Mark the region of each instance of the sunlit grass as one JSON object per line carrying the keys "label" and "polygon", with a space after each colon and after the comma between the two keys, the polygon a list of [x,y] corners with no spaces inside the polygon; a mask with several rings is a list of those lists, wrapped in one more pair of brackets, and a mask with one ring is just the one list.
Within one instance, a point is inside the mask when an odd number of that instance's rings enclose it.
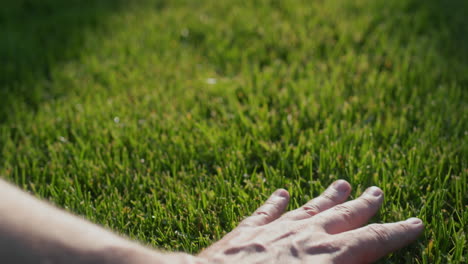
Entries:
{"label": "sunlit grass", "polygon": [[385,259],[381,263],[465,263],[467,254],[468,96],[468,28],[465,22],[468,8],[465,2],[452,0],[443,5],[433,1],[402,0],[392,1],[222,1],[188,2],[135,1],[131,4],[103,0],[96,9],[91,2],[70,1],[70,7],[55,8],[55,0],[46,0],[42,6],[12,2],[12,13],[1,13],[0,26],[8,41],[0,43],[0,54],[8,67],[0,68],[2,101],[0,132],[1,156],[0,174],[35,194],[96,222],[160,248],[197,252],[230,230],[245,216],[249,214],[276,188],[287,188],[292,196],[290,208],[294,208],[320,193],[332,181],[342,178],[352,182],[354,197],[370,185],[381,186],[386,196],[384,207],[373,221],[388,222],[418,215],[426,224],[425,234],[417,243]]}

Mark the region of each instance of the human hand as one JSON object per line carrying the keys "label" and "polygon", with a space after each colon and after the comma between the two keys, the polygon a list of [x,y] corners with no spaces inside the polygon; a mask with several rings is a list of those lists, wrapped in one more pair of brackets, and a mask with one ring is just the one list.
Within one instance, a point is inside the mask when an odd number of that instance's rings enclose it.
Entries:
{"label": "human hand", "polygon": [[315,263],[336,264],[371,263],[384,256],[408,244],[416,239],[422,231],[424,226],[420,219],[414,218],[395,223],[381,224],[371,224],[363,227],[381,206],[383,199],[383,192],[377,187],[370,187],[357,199],[346,202],[352,188],[345,180],[337,180],[324,193],[297,209],[283,214],[289,201],[289,195],[286,190],[280,189],[273,193],[266,203],[255,211],[253,215],[247,218],[236,228],[220,240],[200,253],[198,257],[210,263]]}

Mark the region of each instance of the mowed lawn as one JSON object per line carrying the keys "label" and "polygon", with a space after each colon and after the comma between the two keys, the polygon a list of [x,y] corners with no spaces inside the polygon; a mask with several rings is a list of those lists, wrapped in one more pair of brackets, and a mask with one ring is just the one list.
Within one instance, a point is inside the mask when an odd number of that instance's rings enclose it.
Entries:
{"label": "mowed lawn", "polygon": [[293,196],[289,209],[295,208],[315,196],[336,179],[346,179],[353,185],[352,198],[371,185],[381,186],[386,196],[383,208],[372,222],[392,222],[416,215],[426,222],[425,234],[416,243],[384,259],[380,263],[467,263],[468,189],[468,2],[464,0],[380,0],[214,1],[5,0],[0,11],[0,175],[32,193],[91,220],[155,247],[196,253],[235,227],[243,217],[252,213],[275,188],[286,188]]}

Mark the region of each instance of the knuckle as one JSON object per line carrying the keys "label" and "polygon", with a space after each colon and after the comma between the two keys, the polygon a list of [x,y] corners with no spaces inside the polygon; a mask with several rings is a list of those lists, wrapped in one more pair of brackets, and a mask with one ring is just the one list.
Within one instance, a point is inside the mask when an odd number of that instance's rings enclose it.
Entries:
{"label": "knuckle", "polygon": [[334,207],[334,210],[343,217],[344,221],[349,224],[353,218],[354,214],[353,210],[348,206],[344,205],[338,205]]}
{"label": "knuckle", "polygon": [[377,243],[383,244],[383,245],[387,244],[390,239],[391,236],[388,230],[383,226],[379,224],[372,224],[368,226],[368,230],[373,234],[373,236]]}
{"label": "knuckle", "polygon": [[246,245],[245,250],[245,251],[252,252],[262,252],[266,251],[266,247],[263,243],[256,241],[255,241],[251,243]]}
{"label": "knuckle", "polygon": [[240,226],[244,227],[251,226],[255,226],[262,225],[269,221],[274,216],[267,211],[263,210],[258,210],[255,212],[250,216],[246,218],[241,222]]}
{"label": "knuckle", "polygon": [[328,190],[326,191],[325,192],[321,194],[321,197],[327,200],[329,200],[333,202],[336,202],[337,200],[337,196],[335,192]]}
{"label": "knuckle", "polygon": [[367,197],[360,197],[359,200],[368,207],[372,207],[375,206],[375,202]]}
{"label": "knuckle", "polygon": [[311,216],[313,216],[319,213],[320,211],[320,207],[314,203],[308,203],[302,207],[302,210],[307,214]]}
{"label": "knuckle", "polygon": [[252,222],[252,221],[249,220],[251,219],[246,219],[242,221],[238,226],[238,228],[245,228],[254,226]]}
{"label": "knuckle", "polygon": [[232,255],[237,254],[242,252],[247,253],[258,253],[266,251],[267,248],[266,247],[263,243],[256,242],[252,242],[247,244],[234,247],[226,249],[224,252],[224,254],[228,255]]}
{"label": "knuckle", "polygon": [[279,207],[278,203],[271,201],[268,200],[259,208],[253,213],[253,216],[260,216],[265,217],[269,219],[274,217],[274,212],[279,209]]}
{"label": "knuckle", "polygon": [[404,233],[410,232],[411,231],[409,227],[408,226],[408,225],[401,223],[399,223],[397,224],[399,229]]}
{"label": "knuckle", "polygon": [[275,206],[277,203],[273,201],[269,200],[267,200],[264,204],[263,206],[271,205]]}
{"label": "knuckle", "polygon": [[267,217],[267,218],[272,217],[272,213],[271,215],[268,211],[264,210],[258,210],[260,211],[256,211],[254,214],[254,216],[258,216]]}
{"label": "knuckle", "polygon": [[331,254],[336,252],[340,250],[341,247],[336,243],[333,241],[322,241],[320,242],[308,245],[304,249],[307,254],[315,255],[324,254]]}
{"label": "knuckle", "polygon": [[259,217],[254,215],[243,220],[239,225],[239,227],[255,227],[261,225],[262,222],[264,222],[260,220],[262,219],[257,218]]}

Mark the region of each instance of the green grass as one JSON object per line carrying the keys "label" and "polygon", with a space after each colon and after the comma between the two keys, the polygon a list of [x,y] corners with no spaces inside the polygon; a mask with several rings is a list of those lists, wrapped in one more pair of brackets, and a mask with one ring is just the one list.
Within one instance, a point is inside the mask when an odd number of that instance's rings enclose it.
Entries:
{"label": "green grass", "polygon": [[245,216],[249,214],[276,188],[287,188],[292,196],[290,210],[317,195],[334,180],[342,178],[352,182],[354,197],[370,185],[379,185],[386,193],[386,201],[375,222],[392,222],[412,216],[421,217],[426,224],[425,234],[415,244],[384,259],[381,263],[467,263],[468,183],[468,2],[461,0],[438,1],[434,0],[230,1],[60,1],[6,0],[0,12],[0,104],[0,176],[75,213],[156,247],[195,253],[233,228]]}

